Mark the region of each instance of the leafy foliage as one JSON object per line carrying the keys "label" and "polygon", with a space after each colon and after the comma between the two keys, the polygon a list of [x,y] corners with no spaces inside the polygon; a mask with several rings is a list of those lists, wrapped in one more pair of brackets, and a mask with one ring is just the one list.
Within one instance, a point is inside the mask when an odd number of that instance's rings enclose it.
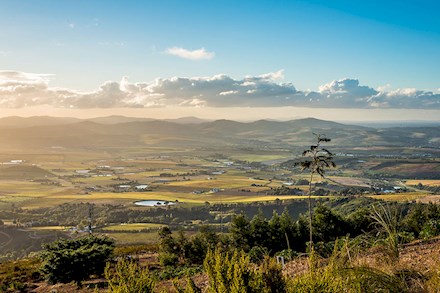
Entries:
{"label": "leafy foliage", "polygon": [[88,279],[90,275],[102,275],[107,261],[111,258],[114,247],[114,241],[106,237],[90,236],[71,240],[59,240],[44,246],[44,250],[41,254],[42,263],[41,270],[46,279],[49,283],[67,283],[73,281],[80,285],[82,281]]}
{"label": "leafy foliage", "polygon": [[133,261],[124,259],[121,259],[115,264],[113,268],[109,262],[105,268],[105,276],[108,281],[109,290],[112,292],[119,293],[143,292],[147,293],[154,292],[155,282],[149,273],[148,268],[143,268],[137,263]]}
{"label": "leafy foliage", "polygon": [[299,164],[303,170],[308,169],[311,173],[315,174],[316,173],[324,177],[326,168],[336,167],[336,164],[332,160],[334,155],[328,150],[320,146],[322,142],[330,142],[331,140],[330,138],[326,138],[324,134],[319,134],[313,133],[316,137],[316,144],[310,146],[310,149],[306,150],[301,155],[307,159],[300,162]]}
{"label": "leafy foliage", "polygon": [[204,267],[209,279],[209,287],[208,292],[214,293],[227,292],[235,293],[256,292],[285,292],[285,280],[281,273],[281,267],[272,259],[267,257],[259,269],[256,269],[251,266],[250,259],[243,251],[240,252],[236,250],[232,253],[224,253],[217,250],[215,251],[209,251],[204,262]]}
{"label": "leafy foliage", "polygon": [[164,227],[159,231],[160,241],[160,250],[159,259],[162,265],[176,265],[179,261],[186,264],[202,264],[208,249],[214,249],[219,244],[227,240],[221,238],[219,235],[212,231],[209,226],[201,226],[198,234],[190,238],[186,238],[183,233],[183,231],[179,231],[177,237],[173,237],[172,233],[169,227]]}
{"label": "leafy foliage", "polygon": [[402,221],[403,230],[414,234],[418,238],[428,239],[435,236],[440,235],[440,206],[432,203],[427,204],[417,204],[413,205],[406,216]]}
{"label": "leafy foliage", "polygon": [[39,259],[35,258],[30,258],[14,261],[2,262],[0,266],[0,292],[25,292],[29,290],[28,282],[36,281],[40,281],[41,277],[39,270],[40,263]]}

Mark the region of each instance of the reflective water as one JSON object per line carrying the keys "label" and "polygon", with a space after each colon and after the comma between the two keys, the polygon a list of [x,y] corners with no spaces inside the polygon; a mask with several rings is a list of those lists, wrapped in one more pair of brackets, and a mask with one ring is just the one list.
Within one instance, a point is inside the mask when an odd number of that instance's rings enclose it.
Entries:
{"label": "reflective water", "polygon": [[172,202],[160,200],[144,200],[142,201],[138,201],[133,204],[135,204],[141,206],[153,206],[170,205],[175,204],[175,202]]}

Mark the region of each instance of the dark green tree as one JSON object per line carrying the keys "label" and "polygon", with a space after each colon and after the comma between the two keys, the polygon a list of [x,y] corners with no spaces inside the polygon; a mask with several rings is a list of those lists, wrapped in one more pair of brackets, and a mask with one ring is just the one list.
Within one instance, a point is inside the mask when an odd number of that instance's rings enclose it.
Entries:
{"label": "dark green tree", "polygon": [[236,215],[232,218],[230,231],[232,243],[235,248],[242,249],[248,252],[251,247],[252,243],[252,237],[250,225],[250,221],[242,214],[238,214],[240,215]]}
{"label": "dark green tree", "polygon": [[253,246],[270,247],[272,242],[271,239],[269,224],[263,213],[261,209],[260,209],[257,215],[254,216],[250,222],[250,229],[252,237],[252,242],[251,249]]}
{"label": "dark green tree", "polygon": [[321,204],[320,204],[315,208],[313,218],[314,234],[317,239],[324,242],[335,241],[338,237],[343,236],[348,233],[350,228],[349,223],[344,220],[342,216],[338,214],[334,211],[327,207]]}
{"label": "dark green tree", "polygon": [[42,264],[41,270],[49,283],[68,283],[74,281],[79,287],[82,281],[88,279],[90,275],[102,275],[107,261],[111,258],[115,246],[114,241],[107,237],[88,236],[76,239],[62,239],[49,244],[44,245],[44,250],[41,254]]}
{"label": "dark green tree", "polygon": [[297,164],[301,166],[302,170],[309,170],[310,172],[308,200],[309,224],[309,246],[310,252],[313,246],[313,242],[312,211],[312,201],[311,197],[312,193],[312,184],[314,176],[317,175],[324,177],[326,168],[336,167],[336,165],[333,161],[333,155],[330,151],[325,148],[321,147],[321,143],[325,142],[329,142],[332,140],[324,136],[326,135],[313,133],[316,137],[316,144],[310,146],[310,149],[304,151],[302,155],[305,159]]}
{"label": "dark green tree", "polygon": [[178,262],[179,256],[183,253],[179,241],[172,236],[172,232],[168,226],[164,226],[158,232],[160,240],[160,249],[159,260],[162,265],[174,265]]}
{"label": "dark green tree", "polygon": [[202,264],[206,254],[209,249],[214,250],[220,241],[219,236],[212,230],[210,226],[201,226],[199,229],[199,233],[191,237],[186,243],[183,248],[184,250],[185,263],[194,264]]}

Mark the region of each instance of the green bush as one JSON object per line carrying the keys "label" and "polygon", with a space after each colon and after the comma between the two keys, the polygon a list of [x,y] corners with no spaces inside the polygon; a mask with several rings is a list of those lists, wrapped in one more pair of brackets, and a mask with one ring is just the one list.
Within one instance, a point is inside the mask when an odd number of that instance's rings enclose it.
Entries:
{"label": "green bush", "polygon": [[111,258],[114,247],[114,241],[106,237],[87,236],[87,237],[70,240],[62,239],[49,244],[44,245],[44,250],[40,255],[42,262],[41,271],[49,283],[68,283],[74,280],[79,287],[82,281],[88,279],[90,275],[102,275],[107,261]]}
{"label": "green bush", "polygon": [[223,253],[217,250],[215,252],[209,251],[205,259],[204,264],[205,270],[208,276],[209,282],[208,292],[214,293],[227,292],[233,293],[272,292],[285,292],[285,281],[281,273],[281,268],[273,259],[265,258],[259,269],[252,265],[249,257],[243,252],[234,251],[234,253]]}
{"label": "green bush", "polygon": [[298,256],[298,253],[295,251],[291,249],[286,249],[281,251],[277,253],[276,252],[276,256],[280,256],[284,258],[285,261],[290,261],[294,259],[294,258]]}
{"label": "green bush", "polygon": [[270,257],[266,255],[258,269],[259,273],[259,277],[262,282],[263,286],[263,292],[279,293],[287,291],[287,284],[285,278],[283,277],[281,265],[277,263],[275,259]]}
{"label": "green bush", "polygon": [[167,280],[175,278],[180,278],[186,276],[193,276],[203,271],[203,267],[201,266],[193,266],[189,267],[185,266],[170,266],[166,267],[161,270],[156,271],[155,275],[156,275],[159,280]]}
{"label": "green bush", "polygon": [[440,234],[440,221],[438,220],[431,219],[424,224],[420,233],[420,237],[424,239],[428,239],[436,236]]}
{"label": "green bush", "polygon": [[257,264],[261,263],[265,256],[268,255],[269,255],[269,253],[266,247],[257,246],[253,246],[255,247],[252,247],[248,254],[250,258],[250,259],[253,263]]}
{"label": "green bush", "polygon": [[166,266],[173,266],[177,264],[178,262],[178,257],[176,254],[167,252],[161,252],[158,257],[158,259],[161,265]]}
{"label": "green bush", "polygon": [[39,260],[40,259],[32,258],[4,262],[0,264],[0,292],[24,292],[28,291],[28,287],[27,282],[41,281],[41,276],[39,272],[39,268],[41,264]]}
{"label": "green bush", "polygon": [[145,293],[154,292],[155,280],[150,276],[148,268],[140,267],[138,263],[129,260],[121,259],[112,267],[110,263],[107,263],[105,270],[105,276],[108,281],[108,285],[110,292],[121,293],[128,293],[141,292]]}

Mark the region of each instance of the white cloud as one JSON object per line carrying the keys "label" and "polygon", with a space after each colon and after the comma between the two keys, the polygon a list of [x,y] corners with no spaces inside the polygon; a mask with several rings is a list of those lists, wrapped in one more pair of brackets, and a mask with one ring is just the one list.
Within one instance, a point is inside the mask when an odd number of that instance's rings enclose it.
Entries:
{"label": "white cloud", "polygon": [[123,77],[120,82],[109,81],[104,83],[96,90],[89,92],[81,92],[69,89],[50,87],[51,75],[20,72],[14,71],[0,71],[0,108],[18,108],[31,106],[48,105],[60,108],[115,108],[119,107],[136,108],[145,108],[175,106],[198,107],[274,107],[289,106],[327,108],[355,108],[373,109],[377,108],[412,109],[440,109],[440,93],[409,88],[399,89],[392,91],[379,91],[368,86],[360,85],[358,80],[347,78],[330,82],[319,87],[319,91],[299,91],[290,83],[279,83],[274,80],[280,78],[282,71],[256,76],[247,76],[242,79],[235,79],[223,74],[206,77],[182,78],[184,77],[160,78],[152,82],[130,83],[128,77]]}
{"label": "white cloud", "polygon": [[387,84],[377,87],[377,91],[382,92],[388,91],[392,89],[390,88],[392,88],[390,84]]}
{"label": "white cloud", "polygon": [[277,80],[283,80],[284,78],[284,70],[282,69],[275,72],[272,72],[265,74],[260,75],[259,77],[263,79],[272,80],[276,81]]}
{"label": "white cloud", "polygon": [[230,91],[226,91],[222,92],[219,93],[220,96],[224,96],[233,94],[237,94],[240,92],[231,90]]}
{"label": "white cloud", "polygon": [[72,22],[68,24],[69,28],[74,29],[75,27],[75,23]]}
{"label": "white cloud", "polygon": [[13,83],[20,84],[45,84],[49,82],[51,77],[54,75],[50,74],[40,74],[30,73],[15,71],[10,71],[2,70],[4,71],[0,71],[0,85],[2,85],[6,83],[11,84],[15,84]]}
{"label": "white cloud", "polygon": [[[332,107],[349,108],[363,108],[368,107],[368,99],[379,93],[374,89],[367,86],[363,86],[359,85],[359,80],[346,78],[339,80],[335,80],[329,83],[323,85],[319,87],[319,103]],[[308,95],[313,96],[313,92]]]}
{"label": "white cloud", "polygon": [[388,92],[381,92],[371,98],[371,102],[386,108],[407,108],[430,109],[440,109],[440,93],[435,93],[430,91],[426,91],[418,90],[414,88],[403,88]]}
{"label": "white cloud", "polygon": [[215,53],[213,52],[209,52],[202,48],[194,50],[189,50],[179,47],[171,47],[173,48],[168,48],[165,52],[168,54],[176,56],[181,58],[193,60],[201,60],[205,59],[208,60],[212,59],[215,55]]}

